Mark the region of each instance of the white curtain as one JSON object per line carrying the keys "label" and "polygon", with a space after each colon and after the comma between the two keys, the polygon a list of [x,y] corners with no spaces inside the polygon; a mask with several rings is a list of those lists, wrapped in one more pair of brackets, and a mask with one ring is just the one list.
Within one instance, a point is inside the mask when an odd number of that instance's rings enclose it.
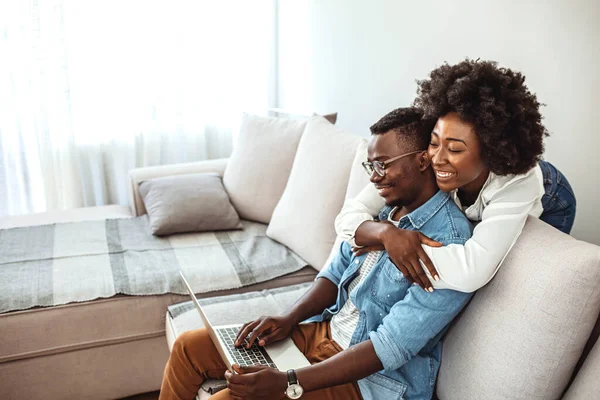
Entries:
{"label": "white curtain", "polygon": [[169,1],[107,0],[21,0],[0,2],[0,216],[104,204],[127,204],[126,178],[128,169],[142,166],[191,161],[229,156],[233,134],[241,111],[261,111],[268,107],[272,91],[274,0],[235,1],[173,0]]}

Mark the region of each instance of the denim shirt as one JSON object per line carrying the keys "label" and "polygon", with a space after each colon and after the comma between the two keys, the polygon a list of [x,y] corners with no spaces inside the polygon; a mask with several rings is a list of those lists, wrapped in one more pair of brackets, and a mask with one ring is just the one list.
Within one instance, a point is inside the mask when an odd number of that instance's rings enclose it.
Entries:
{"label": "denim shirt", "polygon": [[[417,285],[412,285],[390,260],[386,252],[382,251],[371,271],[349,296],[359,311],[359,320],[349,345],[353,345],[370,339],[383,366],[383,370],[358,381],[362,397],[366,400],[428,399],[432,397],[441,355],[441,338],[447,326],[467,303],[472,294],[448,290],[437,290],[430,294]],[[422,206],[400,219],[399,228],[409,230],[417,230],[431,238],[444,244],[464,244],[472,234],[472,225],[447,193],[439,191]],[[355,257],[348,242],[340,245],[340,250],[329,266],[318,274],[317,278],[326,278],[338,286],[338,295],[335,305],[325,310],[321,315],[310,318],[308,322],[327,321],[340,310],[348,299],[348,285],[355,278],[366,255]],[[387,219],[392,207],[385,207],[380,213],[380,220]]]}

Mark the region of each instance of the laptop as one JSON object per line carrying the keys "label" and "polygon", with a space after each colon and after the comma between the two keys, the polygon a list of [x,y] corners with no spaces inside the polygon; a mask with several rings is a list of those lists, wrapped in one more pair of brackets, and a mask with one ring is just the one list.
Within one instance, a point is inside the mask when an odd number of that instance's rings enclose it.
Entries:
{"label": "laptop", "polygon": [[290,369],[296,369],[311,365],[302,352],[298,349],[293,341],[289,337],[280,341],[269,344],[263,347],[257,345],[257,341],[248,349],[246,348],[247,338],[245,338],[243,343],[239,348],[234,346],[235,338],[243,324],[213,326],[210,322],[206,314],[203,310],[182,271],[180,271],[181,277],[192,300],[195,305],[208,332],[215,346],[219,352],[229,371],[234,372],[232,367],[233,363],[242,366],[248,366],[260,364],[269,366],[284,372]]}

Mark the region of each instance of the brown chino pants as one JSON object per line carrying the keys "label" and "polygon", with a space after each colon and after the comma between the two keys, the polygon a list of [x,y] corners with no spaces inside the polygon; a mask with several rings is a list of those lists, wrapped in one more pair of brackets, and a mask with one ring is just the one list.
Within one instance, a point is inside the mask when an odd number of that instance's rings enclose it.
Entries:
{"label": "brown chino pants", "polygon": [[[205,328],[186,332],[179,336],[174,344],[170,357],[166,366],[159,400],[179,400],[194,399],[202,383],[207,379],[223,379],[226,367]],[[331,338],[329,322],[302,324],[293,329],[291,336],[296,345],[305,355],[311,364],[328,359],[342,350]],[[337,399],[350,400],[361,400],[358,384],[355,382],[306,393],[302,396],[302,400],[333,400]],[[224,389],[211,397],[211,400],[228,400],[232,399],[228,389]],[[282,394],[281,399],[287,398]]]}

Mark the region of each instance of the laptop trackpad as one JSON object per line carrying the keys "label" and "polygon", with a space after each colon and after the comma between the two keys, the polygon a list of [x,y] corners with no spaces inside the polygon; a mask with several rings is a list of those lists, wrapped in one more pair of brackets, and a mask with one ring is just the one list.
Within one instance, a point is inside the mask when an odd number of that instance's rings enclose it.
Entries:
{"label": "laptop trackpad", "polygon": [[291,338],[287,338],[285,339],[265,346],[265,349],[280,371],[286,371],[290,369],[296,369],[307,366],[311,366],[309,362],[301,351],[296,346]]}

